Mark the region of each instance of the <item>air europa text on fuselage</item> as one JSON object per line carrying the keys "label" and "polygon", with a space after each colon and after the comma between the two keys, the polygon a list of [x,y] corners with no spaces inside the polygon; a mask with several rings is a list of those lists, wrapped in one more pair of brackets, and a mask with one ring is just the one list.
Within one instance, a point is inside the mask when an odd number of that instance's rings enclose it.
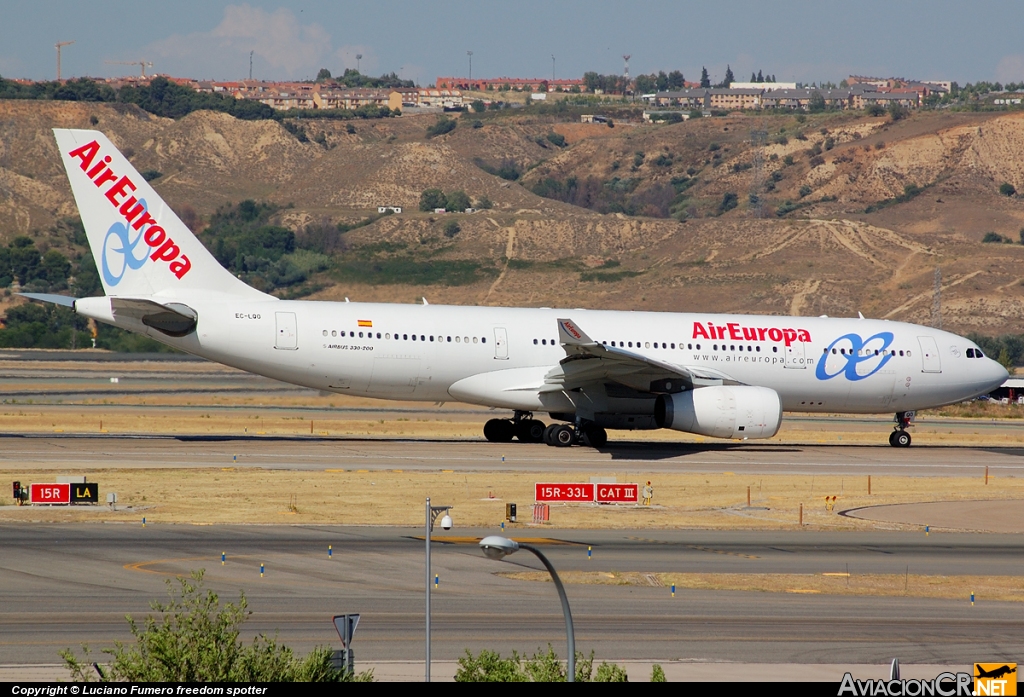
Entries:
{"label": "air europa text on fuselage", "polygon": [[744,341],[763,341],[784,342],[787,347],[796,342],[811,342],[810,332],[804,329],[765,327],[749,327],[733,322],[729,322],[723,325],[716,325],[709,321],[706,326],[702,323],[694,321],[692,338]]}
{"label": "air europa text on fuselage", "polygon": [[107,166],[111,159],[109,155],[98,159],[100,147],[95,140],[68,152],[69,157],[80,159],[82,169],[98,188],[108,183],[112,183],[104,193],[105,197],[136,231],[140,231],[148,225],[143,232],[144,241],[153,249],[150,259],[169,263],[169,271],[180,280],[191,268],[191,262],[160,224],[147,211],[144,204],[131,194],[137,187],[128,176],[118,176]]}

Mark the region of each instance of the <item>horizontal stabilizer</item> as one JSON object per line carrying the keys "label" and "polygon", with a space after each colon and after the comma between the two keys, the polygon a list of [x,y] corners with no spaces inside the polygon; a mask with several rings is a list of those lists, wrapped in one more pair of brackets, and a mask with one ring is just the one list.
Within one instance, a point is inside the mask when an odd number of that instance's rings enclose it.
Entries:
{"label": "horizontal stabilizer", "polygon": [[17,293],[17,295],[33,300],[51,303],[62,306],[74,308],[76,298],[56,294],[38,293]]}

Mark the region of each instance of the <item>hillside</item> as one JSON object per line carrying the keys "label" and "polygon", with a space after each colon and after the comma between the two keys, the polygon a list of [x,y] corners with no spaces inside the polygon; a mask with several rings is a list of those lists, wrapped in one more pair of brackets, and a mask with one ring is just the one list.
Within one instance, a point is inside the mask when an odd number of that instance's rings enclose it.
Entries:
{"label": "hillside", "polygon": [[[956,332],[1024,333],[1024,245],[980,242],[991,231],[1018,242],[1024,223],[1024,201],[998,193],[1004,181],[1024,192],[1024,114],[923,112],[898,122],[852,114],[737,116],[662,125],[584,125],[554,116],[505,112],[462,116],[455,131],[429,140],[424,133],[434,117],[342,122],[302,122],[311,141],[303,143],[274,121],[239,121],[227,115],[199,111],[177,121],[158,118],[131,107],[65,102],[0,101],[0,243],[28,233],[42,246],[75,252],[73,241],[53,225],[76,212],[49,128],[90,128],[91,116],[140,170],[162,173],[152,183],[178,212],[192,207],[200,226],[219,206],[251,197],[284,206],[276,221],[294,229],[363,219],[379,205],[403,205],[405,212],[346,233],[331,267],[317,276],[317,298],[412,302],[425,295],[433,303],[586,307],[875,316],[930,324],[935,267],[941,268],[943,326]],[[434,215],[416,211],[420,193],[431,186],[491,199],[494,208],[470,215]],[[751,129],[767,131],[760,184],[753,186]],[[763,197],[763,217],[754,217],[747,205],[751,192]],[[505,165],[523,174],[517,182],[487,173]],[[442,228],[454,218],[462,231],[447,237]],[[732,193],[736,207],[721,204]]]}

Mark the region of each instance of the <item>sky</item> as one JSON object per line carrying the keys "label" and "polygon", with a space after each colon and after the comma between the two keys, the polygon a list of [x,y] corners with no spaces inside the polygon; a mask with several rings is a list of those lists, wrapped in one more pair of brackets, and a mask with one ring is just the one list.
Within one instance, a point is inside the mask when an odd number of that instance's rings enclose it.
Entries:
{"label": "sky", "polygon": [[560,0],[517,0],[513,3],[484,0],[411,1],[279,0],[240,2],[193,0],[154,3],[143,0],[93,0],[89,2],[0,0],[0,76],[53,80],[56,72],[56,41],[76,41],[63,49],[62,76],[111,77],[138,73],[139,68],[107,61],[153,61],[152,71],[182,77],[228,80],[248,77],[251,51],[253,78],[271,80],[312,79],[323,66],[335,74],[358,66],[364,74],[394,73],[422,84],[432,84],[437,76],[467,76],[471,50],[473,77],[581,77],[584,72],[621,73],[624,54],[630,54],[630,74],[677,69],[695,81],[705,65],[714,80],[720,80],[728,64],[741,81],[760,69],[780,81],[837,82],[852,74],[934,80],[1024,82],[1024,40],[1020,0],[790,0],[783,2],[739,0],[634,0],[627,2]]}

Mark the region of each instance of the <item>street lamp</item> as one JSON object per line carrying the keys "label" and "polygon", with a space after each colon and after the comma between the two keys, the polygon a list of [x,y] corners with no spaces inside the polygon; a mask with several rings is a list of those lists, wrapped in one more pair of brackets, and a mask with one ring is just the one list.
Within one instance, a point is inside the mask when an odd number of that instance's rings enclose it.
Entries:
{"label": "street lamp", "polygon": [[574,631],[570,608],[562,583],[554,568],[547,558],[538,549],[526,544],[520,544],[513,540],[499,536],[489,536],[482,539],[479,544],[485,555],[491,559],[500,560],[520,549],[525,549],[533,553],[544,565],[549,572],[555,585],[559,595],[565,620],[568,646],[567,677],[567,682],[575,682],[575,648]]}
{"label": "street lamp", "polygon": [[444,515],[440,522],[442,529],[449,530],[453,527],[452,519],[448,513],[452,506],[431,506],[429,497],[427,497],[425,507],[426,572],[425,577],[425,629],[426,633],[425,650],[425,682],[430,682],[431,652],[431,568],[431,531],[438,516],[444,511]]}

